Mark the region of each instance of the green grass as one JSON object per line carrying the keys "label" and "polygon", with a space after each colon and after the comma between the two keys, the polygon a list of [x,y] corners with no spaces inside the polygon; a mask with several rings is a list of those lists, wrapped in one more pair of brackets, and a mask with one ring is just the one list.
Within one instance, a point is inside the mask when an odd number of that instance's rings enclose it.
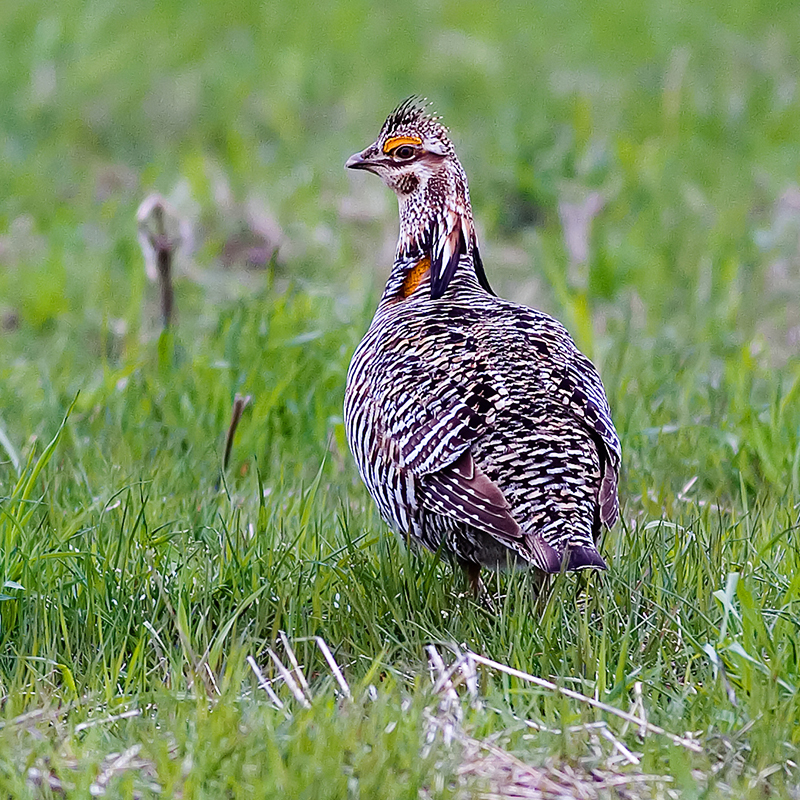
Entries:
{"label": "green grass", "polygon": [[[383,11],[362,1],[328,6],[254,3],[130,4],[63,1],[0,6],[0,699],[0,793],[10,797],[86,797],[92,784],[120,797],[459,797],[502,782],[470,745],[485,739],[534,768],[588,770],[665,776],[679,797],[799,796],[800,785],[800,344],[799,216],[781,196],[800,182],[800,25],[794,4],[617,2],[544,4],[413,3]],[[603,542],[608,574],[558,577],[543,609],[524,574],[493,576],[494,613],[465,598],[462,578],[428,554],[412,554],[386,530],[360,482],[344,441],[341,404],[346,367],[376,303],[397,221],[394,201],[374,178],[344,174],[344,158],[372,141],[386,112],[411,91],[430,96],[450,127],[467,170],[490,278],[503,295],[542,307],[561,318],[601,370],[623,444],[622,520]],[[196,247],[177,282],[177,326],[160,336],[136,238],[135,208],[153,189],[168,195],[195,228]],[[697,753],[588,705],[488,668],[478,668],[478,697],[459,686],[459,701],[433,694],[426,647],[433,642],[448,664],[467,649],[636,715],[700,745]],[[252,223],[253,209],[278,221],[283,237],[276,265],[256,272],[220,264],[223,248]],[[558,202],[578,200],[599,191],[605,203],[593,223],[588,263],[569,266]],[[310,709],[293,697],[268,652],[290,664],[280,632],[285,632],[309,681]],[[253,396],[238,430],[231,467],[221,475],[221,451],[235,393]],[[327,641],[353,692],[347,701],[314,638]],[[286,707],[274,708],[247,662],[253,657]],[[632,765],[593,724],[600,721],[640,762]],[[628,796],[647,796],[647,784],[627,784]],[[479,763],[477,785],[464,771]]]}

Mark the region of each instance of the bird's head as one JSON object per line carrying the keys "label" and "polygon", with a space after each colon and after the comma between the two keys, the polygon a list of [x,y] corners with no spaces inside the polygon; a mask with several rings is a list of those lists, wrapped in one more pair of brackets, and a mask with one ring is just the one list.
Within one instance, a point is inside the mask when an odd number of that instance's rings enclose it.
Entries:
{"label": "bird's head", "polygon": [[400,206],[400,231],[397,260],[427,256],[431,262],[431,296],[437,298],[443,294],[453,277],[462,255],[472,260],[479,282],[490,292],[478,253],[466,175],[457,157],[447,130],[438,117],[431,113],[428,104],[416,97],[409,97],[388,116],[375,142],[349,158],[345,167],[375,172],[397,194]]}
{"label": "bird's head", "polygon": [[448,173],[463,173],[446,130],[437,117],[431,114],[427,105],[414,96],[399,105],[387,118],[375,142],[362,151],[353,155],[346,163],[347,168],[367,170],[379,175],[384,181],[400,198],[417,193],[424,194],[428,183],[434,178],[448,177]]}

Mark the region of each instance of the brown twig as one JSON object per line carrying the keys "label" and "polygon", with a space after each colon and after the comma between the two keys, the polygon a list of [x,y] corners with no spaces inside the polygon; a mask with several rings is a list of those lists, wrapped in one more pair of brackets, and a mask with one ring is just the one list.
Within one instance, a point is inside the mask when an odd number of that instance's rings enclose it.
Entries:
{"label": "brown twig", "polygon": [[150,279],[158,282],[159,288],[162,325],[167,330],[173,322],[174,312],[173,265],[174,255],[182,240],[180,220],[167,202],[157,193],[146,198],[140,206],[137,215],[140,243],[145,259],[146,270]]}
{"label": "brown twig", "polygon": [[227,433],[226,438],[223,462],[223,471],[227,470],[236,431],[244,410],[250,403],[252,399],[251,395],[243,396],[237,393],[234,398],[232,414]]}
{"label": "brown twig", "polygon": [[174,291],[172,281],[172,245],[166,240],[156,243],[156,252],[161,304],[162,324],[165,329],[169,328],[172,322],[174,302]]}

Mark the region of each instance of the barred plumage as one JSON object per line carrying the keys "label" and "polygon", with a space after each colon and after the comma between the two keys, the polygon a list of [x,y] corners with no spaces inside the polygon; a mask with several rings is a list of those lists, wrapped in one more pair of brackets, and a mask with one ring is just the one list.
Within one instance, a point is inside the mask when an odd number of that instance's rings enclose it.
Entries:
{"label": "barred plumage", "polygon": [[430,549],[440,550],[466,568],[475,587],[480,568],[530,565],[546,572],[587,567],[606,568],[595,544],[602,525],[612,526],[618,515],[617,482],[621,452],[601,380],[591,362],[579,352],[564,326],[546,314],[495,297],[486,279],[475,234],[466,177],[444,127],[412,97],[391,113],[374,144],[350,158],[346,166],[374,171],[397,193],[400,204],[400,233],[395,262],[372,324],[353,357],[348,374],[344,408],[347,437],[362,477],[383,516],[393,528]]}

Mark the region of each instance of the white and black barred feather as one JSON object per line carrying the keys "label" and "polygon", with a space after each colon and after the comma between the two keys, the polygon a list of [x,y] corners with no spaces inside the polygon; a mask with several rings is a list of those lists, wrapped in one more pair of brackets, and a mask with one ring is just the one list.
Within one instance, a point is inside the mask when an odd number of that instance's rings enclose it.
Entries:
{"label": "white and black barred feather", "polygon": [[[578,350],[563,325],[545,314],[495,297],[489,288],[478,253],[466,179],[444,128],[419,105],[408,101],[391,114],[375,143],[347,163],[379,173],[400,196],[401,230],[396,260],[373,322],[353,357],[348,374],[344,408],[347,437],[361,475],[380,512],[395,530],[466,565],[498,567],[527,563],[546,572],[587,567],[606,568],[595,545],[602,526],[613,526],[618,516],[617,482],[622,453],[602,383],[593,365]],[[419,141],[415,158],[398,160],[391,151],[392,142]]]}

